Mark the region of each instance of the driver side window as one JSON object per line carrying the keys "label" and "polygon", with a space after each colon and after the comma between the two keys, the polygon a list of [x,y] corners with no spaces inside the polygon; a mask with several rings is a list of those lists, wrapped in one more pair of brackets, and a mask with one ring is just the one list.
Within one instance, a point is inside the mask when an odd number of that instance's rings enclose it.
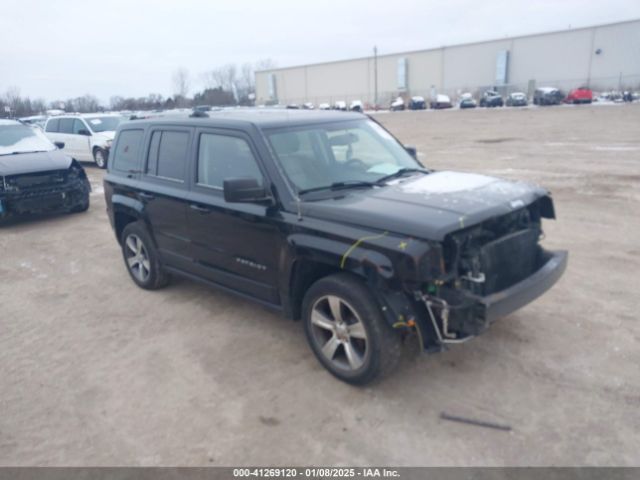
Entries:
{"label": "driver side window", "polygon": [[222,189],[224,180],[230,178],[249,177],[257,179],[259,183],[263,184],[263,177],[250,147],[246,140],[238,137],[218,134],[202,133],[199,140],[198,157],[197,184]]}
{"label": "driver side window", "polygon": [[88,129],[84,123],[80,120],[79,119],[75,119],[73,125],[73,129],[72,133],[75,134],[80,134],[80,130],[88,131]]}

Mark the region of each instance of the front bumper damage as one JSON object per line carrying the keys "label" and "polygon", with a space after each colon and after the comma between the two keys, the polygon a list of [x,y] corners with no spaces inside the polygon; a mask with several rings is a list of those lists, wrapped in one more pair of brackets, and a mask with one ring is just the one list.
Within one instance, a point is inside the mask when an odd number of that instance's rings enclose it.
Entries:
{"label": "front bumper damage", "polygon": [[29,188],[14,192],[6,192],[0,193],[0,218],[30,213],[46,213],[60,211],[69,211],[83,205],[91,189],[90,184],[86,178],[77,178],[58,185],[44,185],[37,188]]}
{"label": "front bumper damage", "polygon": [[445,349],[447,345],[465,342],[484,332],[493,322],[510,314],[536,299],[553,286],[565,271],[568,261],[568,251],[548,251],[542,250],[538,269],[526,278],[502,290],[485,296],[475,295],[466,291],[444,292],[437,296],[420,292],[415,293],[417,310],[412,323],[415,327],[426,351],[439,351]]}

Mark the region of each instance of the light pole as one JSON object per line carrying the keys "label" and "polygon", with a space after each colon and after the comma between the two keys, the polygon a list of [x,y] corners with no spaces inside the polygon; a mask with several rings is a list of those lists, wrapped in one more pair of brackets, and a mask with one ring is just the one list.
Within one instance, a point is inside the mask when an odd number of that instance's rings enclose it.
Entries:
{"label": "light pole", "polygon": [[373,50],[374,56],[374,109],[378,110],[377,109],[378,103],[378,83],[377,62],[377,46],[374,46]]}

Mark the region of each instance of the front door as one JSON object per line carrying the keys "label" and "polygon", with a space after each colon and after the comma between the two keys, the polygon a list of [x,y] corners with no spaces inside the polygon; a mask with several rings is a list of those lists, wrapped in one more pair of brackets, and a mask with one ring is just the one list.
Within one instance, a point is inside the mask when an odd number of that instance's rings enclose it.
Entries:
{"label": "front door", "polygon": [[76,118],[73,124],[72,138],[71,140],[76,150],[75,158],[81,161],[89,161],[93,160],[93,155],[91,149],[90,135],[92,135],[90,130],[84,121]]}
{"label": "front door", "polygon": [[259,164],[259,159],[249,137],[240,132],[225,130],[202,129],[197,132],[196,155],[192,178],[193,182],[187,214],[189,221],[189,234],[199,275],[237,291],[274,304],[279,304],[277,283],[278,273],[279,246],[281,241],[277,211],[272,207],[256,203],[229,203],[224,200],[222,185],[226,178],[252,177],[265,184],[266,178]]}

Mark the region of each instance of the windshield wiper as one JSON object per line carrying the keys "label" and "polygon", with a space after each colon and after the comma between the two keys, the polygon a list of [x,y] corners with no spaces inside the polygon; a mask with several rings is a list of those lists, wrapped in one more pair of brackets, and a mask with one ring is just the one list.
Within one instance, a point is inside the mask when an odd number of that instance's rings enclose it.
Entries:
{"label": "windshield wiper", "polygon": [[365,181],[355,180],[348,180],[346,181],[335,182],[329,185],[299,190],[297,194],[302,195],[308,193],[317,191],[330,190],[338,190],[351,188],[364,187],[372,187],[377,186],[377,183]]}
{"label": "windshield wiper", "polygon": [[429,174],[430,172],[429,170],[422,168],[405,167],[400,169],[392,174],[387,175],[382,177],[375,182],[376,185],[380,185],[392,179],[400,177],[408,173],[420,172],[425,174]]}

